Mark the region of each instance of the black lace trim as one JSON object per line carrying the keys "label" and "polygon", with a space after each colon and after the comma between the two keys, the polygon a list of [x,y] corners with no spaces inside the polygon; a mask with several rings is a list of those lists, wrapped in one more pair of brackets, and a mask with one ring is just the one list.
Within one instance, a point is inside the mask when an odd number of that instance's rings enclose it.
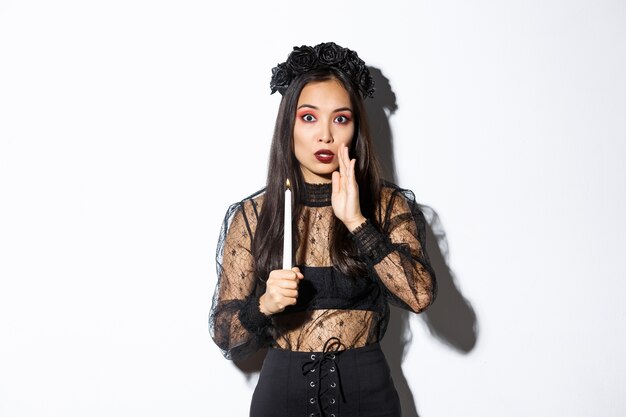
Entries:
{"label": "black lace trim", "polygon": [[271,325],[271,318],[260,311],[259,302],[259,297],[252,295],[250,295],[239,312],[239,319],[244,328],[258,336],[264,336],[267,330],[267,327]]}
{"label": "black lace trim", "polygon": [[375,265],[393,251],[393,247],[386,236],[376,229],[376,227],[367,219],[352,232],[352,236],[357,246],[360,255],[371,265]]}
{"label": "black lace trim", "polygon": [[314,184],[308,183],[304,183],[304,192],[302,198],[302,204],[315,207],[327,206],[331,205],[332,183]]}

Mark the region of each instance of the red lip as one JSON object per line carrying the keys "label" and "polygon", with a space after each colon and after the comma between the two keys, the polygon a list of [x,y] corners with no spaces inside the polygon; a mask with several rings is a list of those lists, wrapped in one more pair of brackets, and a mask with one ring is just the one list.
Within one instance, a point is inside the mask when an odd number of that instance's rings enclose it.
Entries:
{"label": "red lip", "polygon": [[335,155],[332,151],[325,149],[321,149],[323,150],[320,150],[315,153],[315,157],[321,162],[327,164],[331,163],[333,160]]}

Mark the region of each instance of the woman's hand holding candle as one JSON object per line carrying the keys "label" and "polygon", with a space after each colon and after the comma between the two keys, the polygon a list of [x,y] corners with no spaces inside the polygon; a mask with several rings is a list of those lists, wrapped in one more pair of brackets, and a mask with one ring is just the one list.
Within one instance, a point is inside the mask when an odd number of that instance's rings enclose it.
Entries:
{"label": "woman's hand holding candle", "polygon": [[283,311],[287,306],[296,304],[298,293],[298,287],[299,281],[305,277],[296,266],[289,270],[272,270],[266,284],[266,290],[259,300],[259,306],[261,313],[269,316]]}
{"label": "woman's hand holding candle", "polygon": [[292,213],[291,206],[292,200],[289,180],[287,178],[286,185],[284,207],[284,228],[283,257],[283,269],[271,271],[266,284],[266,290],[259,300],[259,307],[261,312],[266,315],[271,315],[283,311],[287,306],[296,304],[298,293],[298,284],[303,275],[297,267],[292,267]]}
{"label": "woman's hand holding candle", "polygon": [[360,209],[359,196],[359,191],[355,176],[355,167],[356,159],[350,160],[348,147],[342,145],[339,150],[338,156],[339,162],[339,172],[335,171],[332,175],[332,195],[331,200],[334,213],[337,218],[343,222],[350,232],[354,230],[366,220],[362,214]]}

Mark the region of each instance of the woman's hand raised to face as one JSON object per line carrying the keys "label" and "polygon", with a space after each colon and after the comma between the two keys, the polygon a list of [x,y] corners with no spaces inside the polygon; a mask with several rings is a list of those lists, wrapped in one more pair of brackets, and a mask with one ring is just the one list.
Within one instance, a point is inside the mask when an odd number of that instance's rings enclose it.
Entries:
{"label": "woman's hand raised to face", "polygon": [[343,222],[350,232],[363,223],[367,219],[361,214],[359,199],[359,191],[355,176],[355,167],[356,159],[350,160],[348,147],[341,145],[339,149],[338,159],[339,161],[339,172],[335,171],[332,175],[332,195],[331,200],[334,213],[337,218]]}
{"label": "woman's hand raised to face", "polygon": [[259,308],[262,313],[269,316],[283,311],[287,306],[296,304],[298,293],[298,285],[300,280],[304,278],[303,274],[300,272],[299,268],[295,267],[290,270],[275,270],[271,271],[266,284],[266,290],[259,300]]}

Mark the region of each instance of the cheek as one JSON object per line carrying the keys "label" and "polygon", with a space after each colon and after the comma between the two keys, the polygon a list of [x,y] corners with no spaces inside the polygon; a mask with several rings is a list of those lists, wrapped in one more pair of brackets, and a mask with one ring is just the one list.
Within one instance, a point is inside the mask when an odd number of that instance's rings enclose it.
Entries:
{"label": "cheek", "polygon": [[294,151],[295,150],[302,145],[303,140],[302,139],[302,132],[296,123],[296,126],[294,127],[292,139]]}
{"label": "cheek", "polygon": [[303,136],[301,132],[297,129],[294,129],[293,138],[294,146],[297,144],[301,146],[303,142]]}
{"label": "cheek", "polygon": [[293,143],[293,151],[295,156],[298,161],[298,162],[302,163],[302,159],[307,150],[305,146],[305,144],[302,137],[294,132]]}
{"label": "cheek", "polygon": [[354,134],[355,130],[353,126],[351,127],[343,128],[341,131],[337,133],[336,139],[341,143],[349,147],[352,141]]}

